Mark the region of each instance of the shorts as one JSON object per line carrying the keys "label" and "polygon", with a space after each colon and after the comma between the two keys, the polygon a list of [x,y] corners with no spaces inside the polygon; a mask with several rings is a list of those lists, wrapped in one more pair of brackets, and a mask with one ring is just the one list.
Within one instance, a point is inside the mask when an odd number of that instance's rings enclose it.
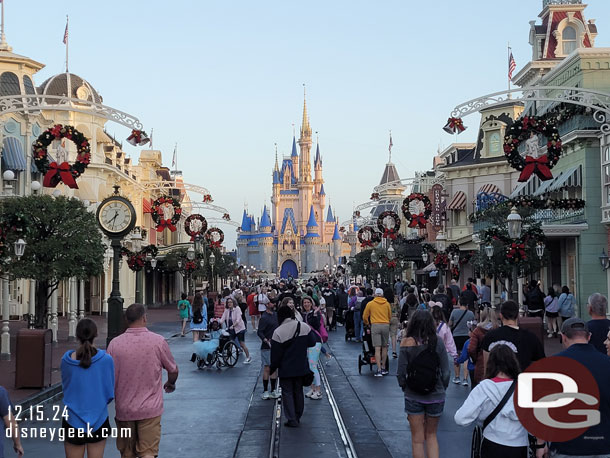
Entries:
{"label": "shorts", "polygon": [[244,330],[243,330],[238,333],[234,334],[236,333],[232,332],[233,336],[237,338],[239,342],[244,342],[245,340],[245,335],[246,331]]}
{"label": "shorts", "polygon": [[441,417],[444,407],[444,401],[436,403],[423,403],[405,398],[405,412],[409,415],[425,415],[429,417]]}
{"label": "shorts", "polygon": [[389,324],[375,323],[371,325],[371,333],[372,343],[373,347],[383,347],[388,345],[389,341],[390,326]]}
{"label": "shorts", "polygon": [[396,317],[392,317],[390,323],[390,328],[389,326],[390,331],[389,331],[391,336],[396,336],[398,329],[399,319]]}
{"label": "shorts", "polygon": [[457,352],[458,352],[459,355],[465,343],[468,338],[468,336],[453,336]]}
{"label": "shorts", "polygon": [[63,417],[62,424],[62,428],[64,432],[65,441],[73,445],[80,446],[88,444],[101,442],[109,436],[111,432],[111,426],[107,417],[105,421],[96,431],[94,431],[88,436],[86,428],[78,428],[72,427]]}
{"label": "shorts", "polygon": [[550,312],[546,311],[546,317],[549,318],[556,318],[560,315],[559,314],[558,312]]}
{"label": "shorts", "polygon": [[122,458],[134,458],[146,455],[158,456],[161,433],[161,415],[154,418],[130,421],[123,421],[115,419],[117,427],[120,432],[122,428],[129,428],[131,433],[129,437],[124,437],[124,434],[119,434],[116,440],[116,444]]}
{"label": "shorts", "polygon": [[270,356],[271,350],[269,349],[261,349],[260,354],[261,358],[262,366],[270,366],[271,364]]}

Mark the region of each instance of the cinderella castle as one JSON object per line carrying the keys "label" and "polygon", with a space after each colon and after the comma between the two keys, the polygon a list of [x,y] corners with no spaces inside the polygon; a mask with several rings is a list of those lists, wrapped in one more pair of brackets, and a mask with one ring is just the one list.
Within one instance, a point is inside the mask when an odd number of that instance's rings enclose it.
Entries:
{"label": "cinderella castle", "polygon": [[311,164],[312,133],[307,112],[306,100],[304,102],[302,123],[298,143],[300,152],[297,152],[297,139],[293,137],[291,156],[283,158],[280,166],[277,157],[272,174],[272,187],[271,208],[264,207],[261,217],[257,226],[254,216],[244,210],[242,221],[237,240],[238,262],[243,265],[256,267],[257,270],[279,275],[282,279],[291,276],[296,279],[299,275],[324,270],[325,266],[332,267],[339,264],[341,257],[355,253],[357,240],[352,226],[340,230],[340,224],[330,205],[326,207],[326,197],[322,174],[323,166],[318,142],[313,163],[314,175],[312,181]]}

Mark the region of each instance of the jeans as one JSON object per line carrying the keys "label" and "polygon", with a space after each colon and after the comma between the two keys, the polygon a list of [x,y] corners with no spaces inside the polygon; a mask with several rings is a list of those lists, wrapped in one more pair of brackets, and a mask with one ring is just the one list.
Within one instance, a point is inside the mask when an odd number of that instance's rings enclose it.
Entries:
{"label": "jeans", "polygon": [[357,340],[362,340],[363,331],[362,327],[361,312],[359,311],[354,311],[354,330],[355,336]]}
{"label": "jeans", "polygon": [[291,421],[298,422],[303,414],[304,408],[304,398],[302,382],[302,377],[280,377],[280,385],[282,392],[282,403],[285,417],[287,421]]}

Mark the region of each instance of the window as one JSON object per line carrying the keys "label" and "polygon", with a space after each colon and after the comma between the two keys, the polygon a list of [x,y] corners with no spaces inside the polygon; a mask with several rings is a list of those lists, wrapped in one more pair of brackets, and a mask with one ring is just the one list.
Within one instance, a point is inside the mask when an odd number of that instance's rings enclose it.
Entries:
{"label": "window", "polygon": [[35,90],[32,81],[29,76],[25,75],[24,77],[23,75],[23,81],[26,95],[27,94],[35,94]]}
{"label": "window", "polygon": [[20,85],[18,77],[14,73],[10,72],[4,72],[0,77],[0,96],[17,95],[21,95]]}
{"label": "window", "polygon": [[610,205],[610,186],[606,186],[606,204],[609,205]]}
{"label": "window", "polygon": [[604,184],[610,184],[610,165],[606,165],[603,167],[604,173]]}
{"label": "window", "polygon": [[576,32],[575,28],[571,26],[568,26],[563,29],[562,36],[563,55],[567,55],[574,51],[577,47]]}
{"label": "window", "polygon": [[604,162],[610,162],[610,147],[606,147],[604,150]]}

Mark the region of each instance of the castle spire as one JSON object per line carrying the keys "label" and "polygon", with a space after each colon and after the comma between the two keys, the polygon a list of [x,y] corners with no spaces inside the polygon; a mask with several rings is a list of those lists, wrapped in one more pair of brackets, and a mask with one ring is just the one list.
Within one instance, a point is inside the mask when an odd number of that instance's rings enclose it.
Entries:
{"label": "castle spire", "polygon": [[301,137],[303,138],[308,137],[306,138],[311,138],[311,132],[312,134],[311,128],[309,123],[309,119],[307,111],[306,98],[306,89],[305,84],[303,84],[304,90],[304,97],[303,114],[301,130]]}
{"label": "castle spire", "polygon": [[275,143],[275,166],[274,171],[277,172],[279,171],[278,156],[277,143]]}
{"label": "castle spire", "polygon": [[5,31],[4,8],[4,1],[0,2],[1,9],[1,13],[0,36],[0,51],[7,51],[11,53],[12,49],[8,44],[6,40]]}

